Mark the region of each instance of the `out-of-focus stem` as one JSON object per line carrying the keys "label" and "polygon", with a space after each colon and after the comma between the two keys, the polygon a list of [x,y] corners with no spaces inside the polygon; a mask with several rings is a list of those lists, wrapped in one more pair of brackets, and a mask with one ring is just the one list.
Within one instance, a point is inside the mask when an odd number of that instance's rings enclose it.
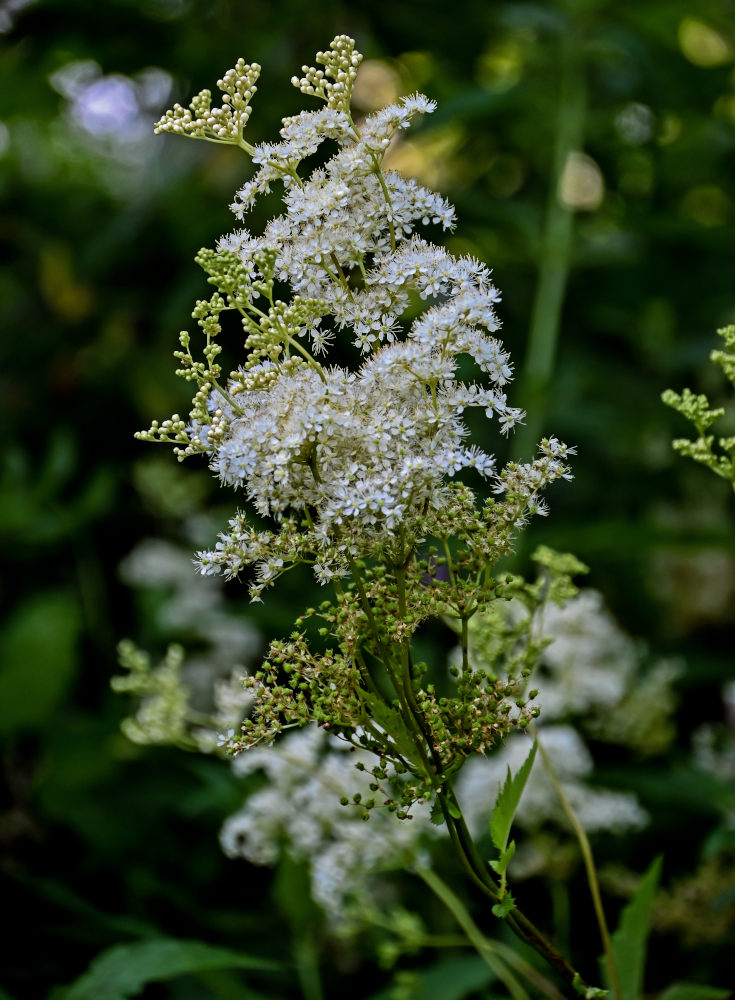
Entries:
{"label": "out-of-focus stem", "polygon": [[616,1000],[623,1000],[619,979],[612,949],[610,936],[602,902],[598,878],[588,837],[569,801],[541,741],[538,741],[538,747],[543,763],[564,811],[571,824],[580,846],[585,866],[590,891],[603,945],[610,983]]}
{"label": "out-of-focus stem", "polygon": [[527,456],[533,451],[540,435],[552,377],[564,297],[570,269],[570,261],[573,238],[573,212],[560,200],[559,191],[561,178],[570,153],[580,149],[583,141],[586,101],[586,86],[582,53],[583,40],[569,26],[560,43],[561,74],[557,124],[549,192],[540,252],[539,273],[525,358],[518,388],[518,401],[527,411],[526,423],[519,428],[514,439],[513,457]]}
{"label": "out-of-focus stem", "polygon": [[525,990],[498,954],[492,943],[485,938],[460,900],[432,869],[420,868],[416,872],[432,890],[452,914],[477,952],[497,977],[508,989],[514,1000],[531,1000]]}

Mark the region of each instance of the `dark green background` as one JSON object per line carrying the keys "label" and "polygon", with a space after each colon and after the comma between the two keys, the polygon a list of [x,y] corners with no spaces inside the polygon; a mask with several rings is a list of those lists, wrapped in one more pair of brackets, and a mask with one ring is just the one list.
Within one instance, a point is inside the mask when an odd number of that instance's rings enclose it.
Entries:
{"label": "dark green background", "polygon": [[[210,0],[41,0],[5,17],[0,38],[0,121],[7,127],[0,164],[0,351],[0,537],[3,547],[0,730],[4,742],[3,911],[8,920],[0,985],[13,997],[31,1000],[80,975],[94,956],[114,943],[152,936],[192,938],[284,960],[288,967],[274,980],[257,980],[266,996],[300,996],[291,958],[302,924],[316,926],[314,914],[283,902],[300,894],[299,872],[282,872],[275,893],[270,872],[224,860],[215,841],[219,823],[242,799],[224,764],[167,750],[141,750],[126,743],[117,730],[126,705],[109,691],[117,639],[128,634],[159,652],[171,636],[158,634],[149,610],[118,582],[116,566],[142,535],[176,535],[176,516],[135,488],[134,464],[149,461],[152,447],[134,442],[133,431],[186,406],[186,386],[176,383],[170,356],[195,300],[207,287],[192,257],[234,225],[227,206],[248,168],[240,152],[151,134],[131,142],[87,134],[49,78],[73,62],[94,59],[102,74],[135,75],[154,66],[173,76],[173,91],[150,118],[215,81],[240,56],[264,66],[250,129],[254,142],[274,137],[281,117],[304,106],[288,79],[338,32],[350,33],[368,58],[392,60],[407,90],[420,89],[440,103],[421,133],[460,221],[451,246],[487,260],[503,293],[503,334],[521,377],[539,270],[550,263],[543,239],[561,101],[584,97],[583,149],[600,166],[606,190],[599,208],[575,214],[553,374],[546,384],[524,388],[541,430],[578,445],[574,483],[553,490],[551,519],[533,527],[523,552],[538,540],[576,552],[626,628],[661,652],[684,654],[678,743],[668,756],[646,762],[611,759],[621,784],[639,789],[654,820],[635,841],[599,844],[602,860],[622,860],[641,872],[655,853],[665,854],[665,880],[692,869],[723,817],[720,802],[684,773],[691,731],[702,721],[721,721],[720,685],[732,672],[735,595],[735,501],[726,484],[673,454],[668,443],[687,429],[658,399],[663,388],[687,385],[724,399],[726,386],[707,359],[718,326],[735,321],[735,58],[708,59],[682,50],[682,22],[694,18],[716,31],[735,55],[735,5],[728,0],[607,2],[363,3]],[[652,991],[676,977],[729,986],[725,943],[688,951],[664,936],[654,941],[649,976]],[[366,995],[386,982],[367,941],[341,956],[316,928],[327,996]],[[255,613],[233,584],[233,597],[266,635],[284,629],[301,608],[295,586],[276,593]],[[245,979],[232,975],[149,988],[150,997],[237,997]],[[581,878],[573,876],[575,957],[590,971],[598,947]],[[632,141],[621,133],[619,114],[633,104],[647,107],[651,135]],[[192,489],[210,491],[207,473],[190,469]],[[563,73],[572,73],[573,93],[561,97]],[[209,503],[233,507],[212,485]],[[538,915],[544,920],[546,889],[538,887]],[[405,893],[421,897],[407,877]]]}

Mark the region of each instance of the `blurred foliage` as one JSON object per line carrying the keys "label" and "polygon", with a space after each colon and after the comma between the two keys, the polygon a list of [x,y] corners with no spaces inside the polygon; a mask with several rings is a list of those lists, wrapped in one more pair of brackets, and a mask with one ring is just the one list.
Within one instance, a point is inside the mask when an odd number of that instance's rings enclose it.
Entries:
{"label": "blurred foliage", "polygon": [[[116,567],[142,535],[176,536],[177,525],[204,497],[227,513],[235,504],[201,471],[189,470],[193,503],[158,454],[152,459],[131,435],[157,415],[184,408],[187,392],[173,377],[170,353],[205,283],[192,255],[233,226],[227,206],[248,168],[240,153],[153,135],[151,124],[169,104],[213,83],[240,56],[263,63],[264,75],[250,127],[254,142],[274,135],[281,117],[303,106],[288,81],[336,32],[352,33],[367,58],[359,93],[365,108],[418,88],[439,101],[438,112],[394,153],[394,164],[439,187],[456,204],[460,223],[450,245],[488,261],[503,292],[504,337],[517,365],[520,393],[546,431],[580,446],[574,486],[555,492],[551,519],[530,531],[524,553],[542,541],[575,553],[592,567],[591,578],[631,632],[686,658],[678,744],[640,768],[634,759],[609,759],[609,779],[636,790],[653,816],[650,828],[634,841],[598,838],[599,860],[643,871],[654,854],[664,854],[663,886],[673,893],[726,828],[734,806],[724,780],[706,779],[687,760],[691,734],[704,723],[723,723],[719,689],[732,670],[735,624],[735,512],[727,485],[672,453],[678,418],[659,403],[662,389],[686,385],[724,403],[724,382],[707,362],[717,329],[735,318],[735,3],[731,0],[563,0],[451,4],[430,0],[351,5],[341,0],[236,3],[230,0],[8,0],[0,6],[0,321],[3,327],[0,400],[6,443],[0,458],[0,537],[3,546],[0,729],[3,740],[2,896],[12,924],[3,941],[2,986],[8,996],[32,1000],[76,979],[104,949],[174,939],[198,941],[284,963],[276,978],[213,968],[146,988],[145,997],[200,998],[366,995],[440,997],[489,997],[485,967],[423,953],[398,971],[392,987],[371,953],[329,943],[312,910],[287,903],[304,890],[299,872],[269,873],[223,859],[214,833],[242,796],[222,762],[128,745],[117,729],[125,708],[109,691],[116,639],[127,634],[162,649],[170,639],[117,578]],[[721,939],[699,948],[671,948],[672,928],[653,937],[649,988],[662,990],[674,977],[719,985],[728,981],[728,949]],[[260,609],[249,608],[235,584],[229,594],[264,636],[286,630],[299,609],[305,580],[294,577]],[[579,869],[568,879],[574,949],[585,961],[598,950]],[[524,366],[532,319],[547,339],[541,375]],[[550,888],[533,893],[540,922],[552,920]],[[418,903],[437,933],[445,917]],[[733,434],[732,402],[721,431]]]}

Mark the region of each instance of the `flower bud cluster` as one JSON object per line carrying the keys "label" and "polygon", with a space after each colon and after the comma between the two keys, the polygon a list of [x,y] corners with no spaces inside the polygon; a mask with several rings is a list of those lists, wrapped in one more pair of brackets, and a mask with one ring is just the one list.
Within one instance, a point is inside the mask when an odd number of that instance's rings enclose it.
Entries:
{"label": "flower bud cluster", "polygon": [[156,133],[169,132],[196,138],[248,146],[243,140],[243,131],[248,122],[251,112],[250,102],[257,90],[256,82],[259,77],[261,68],[257,63],[247,64],[240,58],[234,68],[229,70],[217,84],[223,96],[221,107],[211,108],[211,90],[204,89],[192,100],[188,109],[177,103],[157,122],[154,129]]}
{"label": "flower bud cluster", "polygon": [[[662,401],[676,410],[694,425],[698,435],[695,440],[680,438],[673,441],[675,451],[704,465],[721,477],[729,481],[735,490],[735,436],[719,437],[715,448],[715,435],[707,433],[710,428],[725,412],[724,408],[712,408],[705,394],[696,394],[686,387],[680,395],[669,388],[662,395]],[[713,350],[709,356],[721,368],[726,376],[735,387],[735,326],[731,325],[717,331],[725,342],[725,350]]]}
{"label": "flower bud cluster", "polygon": [[330,109],[349,111],[351,94],[358,68],[363,58],[361,54],[355,50],[354,40],[344,34],[334,38],[330,45],[330,52],[317,52],[316,61],[323,66],[324,70],[306,66],[302,67],[303,78],[293,76],[291,83],[300,89],[302,93],[323,98]]}

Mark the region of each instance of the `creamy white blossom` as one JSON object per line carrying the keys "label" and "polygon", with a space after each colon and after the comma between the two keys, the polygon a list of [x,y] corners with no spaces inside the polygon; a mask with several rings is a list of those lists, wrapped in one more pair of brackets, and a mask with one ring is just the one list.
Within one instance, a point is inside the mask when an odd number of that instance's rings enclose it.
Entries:
{"label": "creamy white blossom", "polygon": [[[227,819],[221,831],[221,844],[228,857],[242,857],[257,865],[273,865],[284,851],[295,858],[309,862],[313,898],[335,923],[341,919],[350,900],[369,894],[368,876],[415,863],[425,850],[421,842],[440,833],[430,821],[428,806],[417,804],[412,810],[413,820],[399,823],[389,812],[373,811],[368,822],[363,821],[364,810],[351,803],[356,792],[370,798],[369,775],[354,768],[357,763],[371,764],[370,754],[349,751],[348,746],[313,725],[287,735],[272,747],[252,749],[234,759],[233,768],[241,776],[263,771],[269,784],[249,795],[242,809]],[[342,805],[340,799],[349,798],[351,805]]]}
{"label": "creamy white blossom", "polygon": [[[637,829],[646,824],[647,815],[638,802],[634,794],[595,787],[588,782],[593,770],[592,758],[581,737],[572,726],[553,725],[540,727],[539,737],[557,773],[565,793],[584,828],[590,832],[601,831],[620,832],[627,829]],[[531,741],[522,735],[511,736],[502,748],[487,758],[476,757],[467,762],[457,782],[457,793],[464,815],[473,834],[480,835],[484,833],[500,788],[506,779],[508,766],[515,775],[528,755]],[[533,767],[514,821],[527,832],[537,830],[548,822],[566,827],[567,823],[557,795],[540,760]]]}
{"label": "creamy white blossom", "polygon": [[[417,232],[419,226],[454,227],[454,209],[441,195],[396,172],[381,169],[383,154],[394,137],[436,106],[420,93],[405,97],[354,125],[349,110],[349,88],[360,59],[351,40],[340,35],[319,58],[327,70],[309,69],[293,82],[306,93],[324,98],[326,107],[284,118],[279,141],[250,146],[239,138],[250,108],[238,118],[223,110],[223,136],[247,148],[257,172],[237,194],[233,209],[240,220],[258,195],[282,184],[284,209],[259,236],[240,228],[220,239],[217,252],[203,251],[198,258],[219,290],[209,302],[199,302],[194,314],[207,336],[206,364],[193,361],[187,334],[182,334],[181,373],[200,383],[188,424],[177,416],[152,428],[149,437],[177,442],[181,456],[204,451],[223,482],[242,490],[260,515],[282,521],[309,515],[311,559],[320,583],[342,572],[346,558],[371,551],[422,511],[439,510],[447,502],[446,483],[468,468],[491,480],[497,493],[521,498],[513,521],[520,527],[530,515],[547,513],[539,492],[558,476],[569,477],[565,462],[572,451],[551,438],[539,460],[499,470],[491,453],[468,439],[465,410],[479,407],[504,435],[523,420],[524,412],[507,401],[514,366],[497,335],[499,295],[487,266],[472,257],[455,257]],[[271,553],[254,533],[243,537],[240,520],[213,550],[199,554],[203,574],[234,573],[255,562],[253,599],[299,556],[285,544],[273,552],[273,535],[266,536]],[[241,312],[248,354],[244,365],[222,382],[216,362],[220,312],[233,308]],[[251,69],[241,62],[226,80],[224,108],[241,92],[248,102],[252,94]],[[345,336],[360,352],[361,362],[350,368],[319,364]],[[324,142],[336,143],[336,153],[305,175],[302,163]],[[202,113],[188,134],[217,134],[220,112]],[[466,381],[457,375],[463,354],[474,360],[476,377]],[[274,280],[291,287],[291,301],[274,301]],[[176,111],[164,127],[177,130],[186,113]]]}

